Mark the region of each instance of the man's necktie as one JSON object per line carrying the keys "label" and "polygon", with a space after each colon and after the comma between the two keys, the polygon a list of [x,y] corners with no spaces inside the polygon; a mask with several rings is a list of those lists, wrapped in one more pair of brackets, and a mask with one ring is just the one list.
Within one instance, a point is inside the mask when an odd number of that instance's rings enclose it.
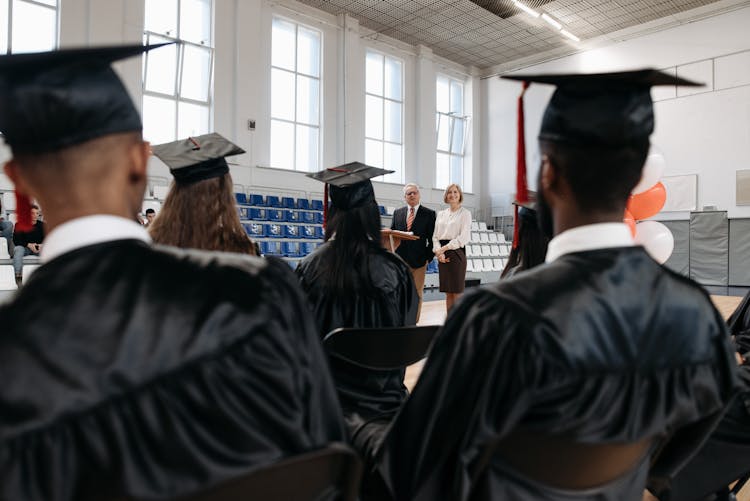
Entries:
{"label": "man's necktie", "polygon": [[410,207],[409,216],[408,214],[407,223],[407,231],[410,231],[415,217],[414,211],[414,207]]}

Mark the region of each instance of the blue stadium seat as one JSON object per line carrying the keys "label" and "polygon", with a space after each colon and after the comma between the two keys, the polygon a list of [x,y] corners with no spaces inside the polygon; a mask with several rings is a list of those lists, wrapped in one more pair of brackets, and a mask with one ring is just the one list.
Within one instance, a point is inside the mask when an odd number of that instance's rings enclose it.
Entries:
{"label": "blue stadium seat", "polygon": [[283,238],[282,225],[278,224],[266,224],[265,227],[266,236],[270,238]]}
{"label": "blue stadium seat", "polygon": [[282,254],[281,250],[281,246],[280,242],[274,241],[265,241],[261,243],[261,250],[264,255],[277,255],[277,256]]}
{"label": "blue stadium seat", "polygon": [[309,200],[304,198],[298,198],[296,202],[297,203],[296,208],[301,209],[307,210],[310,207]]}
{"label": "blue stadium seat", "polygon": [[234,193],[237,204],[243,205],[247,205],[247,199],[246,194],[242,193]]}
{"label": "blue stadium seat", "polygon": [[309,223],[313,224],[315,223],[316,213],[311,211],[302,211],[301,214],[301,220],[306,223]]}
{"label": "blue stadium seat", "polygon": [[304,256],[305,256],[311,253],[316,249],[318,245],[317,242],[303,242],[301,243],[300,244],[300,254]]}
{"label": "blue stadium seat", "polygon": [[256,223],[243,223],[243,226],[248,234],[249,235],[255,237],[265,237],[266,233],[265,225]]}
{"label": "blue stadium seat", "polygon": [[312,201],[311,199],[311,207],[313,210],[317,210],[322,211],[324,206],[322,200],[317,200],[313,199]]}
{"label": "blue stadium seat", "polygon": [[300,249],[299,242],[291,241],[293,242],[283,242],[281,245],[281,251],[284,256],[291,257],[300,257]]}
{"label": "blue stadium seat", "polygon": [[306,226],[301,226],[300,237],[302,238],[313,239],[317,238],[315,234],[315,226],[309,225],[304,225]]}
{"label": "blue stadium seat", "polygon": [[298,260],[286,260],[287,264],[289,265],[292,270],[296,270],[297,267],[299,262]]}
{"label": "blue stadium seat", "polygon": [[271,207],[279,207],[281,206],[281,202],[278,196],[267,195],[266,200],[266,206]]}
{"label": "blue stadium seat", "polygon": [[324,237],[324,231],[322,226],[315,226],[315,237],[318,239],[323,239]]}
{"label": "blue stadium seat", "polygon": [[284,225],[283,229],[283,233],[286,238],[300,238],[300,226],[296,225]]}
{"label": "blue stadium seat", "polygon": [[268,220],[271,221],[285,221],[286,219],[285,211],[281,209],[267,209]]}
{"label": "blue stadium seat", "polygon": [[315,215],[315,220],[314,222],[318,224],[322,224],[324,221],[324,215],[322,211],[319,211],[314,213]]}
{"label": "blue stadium seat", "polygon": [[259,194],[250,194],[248,200],[249,205],[254,206],[264,206],[267,204],[265,204],[263,196]]}
{"label": "blue stadium seat", "polygon": [[380,214],[381,215],[386,215],[387,213],[386,208],[384,206],[380,205],[378,206]]}
{"label": "blue stadium seat", "polygon": [[426,272],[430,274],[438,273],[438,263],[436,259],[434,259],[428,263],[428,264]]}
{"label": "blue stadium seat", "polygon": [[246,207],[239,207],[238,205],[237,209],[239,218],[243,220],[249,219],[249,215],[248,208]]}
{"label": "blue stadium seat", "polygon": [[291,197],[282,197],[281,202],[281,207],[289,209],[295,208],[295,199]]}
{"label": "blue stadium seat", "polygon": [[300,221],[300,215],[298,211],[290,210],[285,210],[285,220],[289,222],[295,222]]}
{"label": "blue stadium seat", "polygon": [[267,220],[267,214],[265,209],[257,208],[249,208],[249,219],[255,221],[263,221]]}

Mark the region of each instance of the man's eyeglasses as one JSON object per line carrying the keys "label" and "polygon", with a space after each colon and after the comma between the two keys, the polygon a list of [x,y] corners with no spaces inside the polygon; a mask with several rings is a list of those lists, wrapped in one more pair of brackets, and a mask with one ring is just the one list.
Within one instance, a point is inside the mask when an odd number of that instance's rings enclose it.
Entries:
{"label": "man's eyeglasses", "polygon": [[418,192],[416,191],[408,191],[407,193],[406,191],[406,196],[409,196],[418,194]]}

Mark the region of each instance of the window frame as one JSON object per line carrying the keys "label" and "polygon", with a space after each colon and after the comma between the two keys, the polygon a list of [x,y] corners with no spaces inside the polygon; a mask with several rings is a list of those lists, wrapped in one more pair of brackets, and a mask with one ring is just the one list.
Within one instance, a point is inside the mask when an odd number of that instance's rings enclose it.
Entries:
{"label": "window frame", "polygon": [[18,2],[25,4],[29,4],[40,7],[41,7],[55,11],[55,30],[54,39],[55,41],[53,49],[59,48],[60,22],[60,16],[61,0],[57,0],[55,6],[52,6],[46,3],[33,0],[8,0],[7,9],[7,48],[5,52],[6,55],[17,53],[13,51],[12,40],[13,42],[13,8],[15,3]]}
{"label": "window frame", "polygon": [[[394,173],[376,177],[372,181],[400,184],[404,184],[405,174],[405,106],[406,90],[405,85],[406,61],[398,57],[371,47],[365,47],[365,83],[364,87],[365,111],[365,152],[367,148],[367,140],[381,142],[381,156],[385,161],[386,145],[398,145],[400,149],[400,169]],[[383,135],[382,139],[374,138],[367,135],[367,125],[366,104],[368,96],[379,99],[381,103],[381,115]],[[367,91],[367,58],[370,53],[383,57],[382,68],[382,95],[374,94]],[[400,77],[401,100],[385,97],[386,79],[386,59],[397,61],[401,66]],[[400,107],[400,142],[389,141],[385,139],[386,123],[386,102],[398,103]],[[386,178],[398,173],[399,178],[395,180]],[[380,168],[388,169],[384,162]]]}
{"label": "window frame", "polygon": [[[271,167],[294,172],[316,172],[322,164],[323,124],[323,68],[324,64],[323,57],[323,51],[324,35],[323,31],[315,27],[281,15],[273,14],[271,18],[271,54],[269,68],[269,88],[271,93],[269,101],[269,140],[271,147],[273,143],[273,122],[278,122],[291,125],[293,130],[291,142],[292,146],[292,164],[291,169],[285,166],[275,165],[270,161]],[[277,20],[294,25],[294,45],[295,49],[294,64],[294,70],[274,65],[273,56],[273,24]],[[281,71],[292,75],[294,80],[293,113],[294,119],[274,117],[273,112],[273,97],[274,87],[272,81],[274,70]],[[315,124],[298,120],[299,77],[316,80],[318,84],[317,107],[317,123]],[[300,28],[317,33],[318,37],[318,76],[300,71],[299,58],[299,34]],[[308,170],[299,168],[297,145],[298,126],[317,129],[317,164]],[[274,155],[271,151],[270,158]]]}
{"label": "window frame", "polygon": [[[180,39],[181,23],[181,14],[182,0],[177,0],[177,18],[176,31],[174,35],[155,32],[146,29],[144,24],[143,39],[144,45],[149,45],[153,36],[159,40],[154,43],[170,42],[175,43],[177,50],[175,76],[172,94],[146,89],[148,74],[150,51],[144,53],[142,73],[142,113],[145,117],[144,102],[146,96],[173,101],[175,108],[173,126],[173,137],[179,141],[180,111],[180,104],[182,103],[204,107],[207,111],[208,121],[206,125],[207,132],[212,131],[214,98],[213,93],[215,49],[214,44],[215,27],[214,22],[214,0],[209,0],[209,36],[206,44]],[[208,50],[209,59],[208,68],[207,96],[205,101],[181,96],[185,53],[186,47],[193,47],[203,50]],[[144,9],[146,2],[159,0],[144,0]]]}
{"label": "window frame", "polygon": [[[470,116],[466,115],[466,82],[446,74],[437,73],[435,82],[437,87],[441,79],[448,81],[448,98],[449,108],[452,101],[452,84],[455,83],[461,86],[462,101],[461,104],[461,112],[443,111],[438,110],[437,97],[436,91],[436,103],[435,107],[436,119],[435,178],[434,189],[445,189],[445,187],[453,183],[459,184],[465,192],[472,192],[472,186],[465,186],[466,174],[466,146],[469,128]],[[438,155],[447,155],[448,159],[448,183],[444,186],[438,186]],[[447,142],[448,146],[447,150],[440,148],[440,128],[441,118],[447,119],[448,123],[448,138]],[[453,158],[461,158],[461,180],[456,180],[450,178],[450,167]],[[453,140],[456,123],[463,123],[463,136],[461,144],[459,148],[454,150]]]}

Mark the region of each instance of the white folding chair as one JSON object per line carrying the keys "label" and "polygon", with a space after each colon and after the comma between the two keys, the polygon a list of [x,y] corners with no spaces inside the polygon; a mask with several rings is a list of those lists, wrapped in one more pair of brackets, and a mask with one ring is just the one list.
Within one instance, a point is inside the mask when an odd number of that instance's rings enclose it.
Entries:
{"label": "white folding chair", "polygon": [[496,258],[492,260],[493,266],[493,271],[501,271],[503,268],[502,260],[498,258]]}
{"label": "white folding chair", "polygon": [[481,256],[485,257],[489,257],[491,255],[490,252],[490,246],[486,245],[482,245],[481,248]]}
{"label": "white folding chair", "polygon": [[505,240],[505,235],[502,233],[495,233],[497,240],[498,243],[503,243],[507,240]]}
{"label": "white folding chair", "polygon": [[490,245],[490,255],[494,257],[495,256],[500,256],[500,250],[498,245],[494,244],[492,245]]}
{"label": "white folding chair", "polygon": [[471,235],[471,242],[474,242],[479,243],[480,241],[480,234],[476,232],[473,232]]}
{"label": "white folding chair", "polygon": [[2,206],[5,211],[16,210],[16,203],[15,194],[12,192],[4,192],[3,197]]}
{"label": "white folding chair", "polygon": [[14,270],[12,265],[0,265],[0,290],[17,290],[17,285],[15,279],[15,275]]}
{"label": "white folding chair", "polygon": [[474,260],[472,259],[468,259],[467,262],[467,272],[474,272]]}
{"label": "white folding chair", "polygon": [[500,245],[499,247],[500,253],[500,257],[506,258],[505,257],[509,256],[509,246],[507,245]]}
{"label": "white folding chair", "polygon": [[[467,257],[474,257],[474,246],[470,245],[467,245],[466,247],[466,251]],[[468,267],[468,264],[467,265]]]}
{"label": "white folding chair", "polygon": [[475,257],[481,256],[481,246],[476,244],[474,244],[470,246],[472,249],[472,255]]}
{"label": "white folding chair", "polygon": [[478,223],[476,221],[472,221],[471,226],[471,231],[473,232],[478,231],[479,227]]}
{"label": "white folding chair", "polygon": [[490,243],[496,243],[498,242],[496,233],[493,232],[488,234],[488,238]]}
{"label": "white folding chair", "polygon": [[38,264],[24,264],[22,271],[22,283],[26,283],[28,279],[31,275],[40,265]]}
{"label": "white folding chair", "polygon": [[479,222],[479,230],[480,232],[484,232],[487,231],[487,226],[485,222]]}
{"label": "white folding chair", "polygon": [[475,259],[474,262],[473,268],[474,272],[482,272],[484,271],[482,259]]}
{"label": "white folding chair", "polygon": [[486,272],[487,271],[494,271],[493,266],[492,259],[486,259],[488,258],[484,259],[483,260],[483,266]]}
{"label": "white folding chair", "polygon": [[485,233],[480,233],[480,243],[489,243],[489,240],[488,235],[485,231]]}
{"label": "white folding chair", "polygon": [[0,259],[10,259],[10,256],[8,252],[7,241],[5,237],[0,237]]}

